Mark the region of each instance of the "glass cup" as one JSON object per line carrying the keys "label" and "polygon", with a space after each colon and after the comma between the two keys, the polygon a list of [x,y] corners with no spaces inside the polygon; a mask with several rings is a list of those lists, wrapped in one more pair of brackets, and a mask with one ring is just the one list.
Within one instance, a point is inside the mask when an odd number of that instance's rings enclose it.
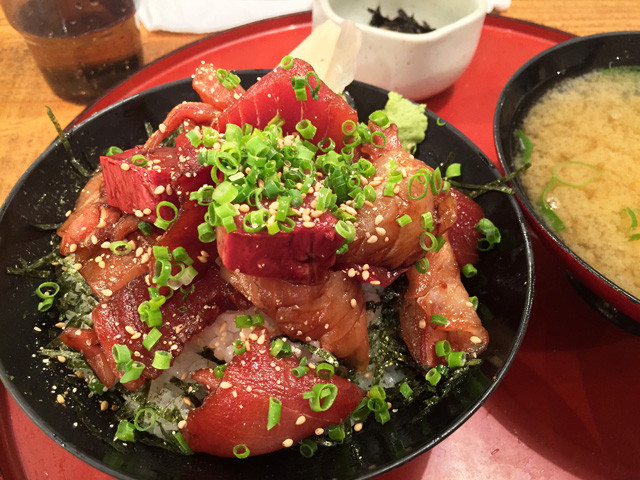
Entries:
{"label": "glass cup", "polygon": [[78,103],[86,103],[100,95],[103,91],[127,77],[142,65],[142,50],[140,36],[134,17],[135,11],[133,0],[1,0],[3,9],[10,24],[23,35],[37,64],[46,80],[56,95],[66,100]]}

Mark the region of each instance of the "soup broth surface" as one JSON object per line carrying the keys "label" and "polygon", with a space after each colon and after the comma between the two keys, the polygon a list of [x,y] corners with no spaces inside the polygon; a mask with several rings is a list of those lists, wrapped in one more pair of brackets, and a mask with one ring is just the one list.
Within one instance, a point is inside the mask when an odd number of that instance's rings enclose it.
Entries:
{"label": "soup broth surface", "polygon": [[531,166],[521,179],[533,203],[539,206],[541,199],[551,207],[566,227],[555,232],[572,250],[595,269],[634,296],[640,297],[640,70],[613,69],[589,73],[581,77],[564,80],[543,95],[527,114],[522,125],[523,132],[532,142]]}

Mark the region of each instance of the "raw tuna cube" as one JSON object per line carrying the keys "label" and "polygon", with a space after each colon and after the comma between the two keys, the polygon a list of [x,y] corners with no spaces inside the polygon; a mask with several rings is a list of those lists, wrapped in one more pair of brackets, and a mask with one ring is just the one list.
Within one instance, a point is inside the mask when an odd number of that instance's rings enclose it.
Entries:
{"label": "raw tuna cube", "polygon": [[473,200],[455,189],[450,189],[457,201],[456,215],[457,217],[456,222],[448,231],[448,238],[454,252],[457,263],[461,267],[467,264],[475,264],[478,259],[478,254],[477,243],[481,236],[479,231],[475,227],[479,220],[485,217],[482,207]]}
{"label": "raw tuna cube", "polygon": [[[358,386],[336,375],[326,380],[318,377],[313,370],[298,378],[293,373],[293,369],[298,366],[299,360],[292,358],[275,358],[269,352],[269,342],[264,333],[256,330],[255,340],[249,340],[246,351],[240,355],[236,355],[226,367],[223,378],[219,382],[209,369],[196,372],[192,377],[207,386],[209,393],[200,407],[190,412],[182,432],[186,441],[193,450],[223,457],[234,457],[233,449],[238,445],[245,445],[253,456],[280,450],[288,442],[293,443],[312,435],[316,429],[343,422],[363,398],[364,393]],[[337,387],[337,395],[334,402],[327,410],[318,412],[312,410],[308,399],[303,398],[304,392],[310,391],[315,385],[331,383]],[[269,430],[267,421],[271,396],[282,403],[279,422]]]}
{"label": "raw tuna cube", "polygon": [[[217,128],[223,131],[228,123],[242,126],[245,122],[261,129],[278,114],[284,122],[283,131],[286,134],[295,132],[295,126],[301,119],[308,119],[318,129],[312,141],[317,142],[326,137],[333,138],[338,151],[343,147],[342,123],[347,120],[357,121],[357,113],[345,100],[320,81],[317,100],[312,99],[309,86],[307,90],[307,100],[297,100],[292,85],[292,76],[305,76],[314,69],[303,60],[295,59],[293,66],[287,71],[280,66],[266,75],[250,88],[246,92],[238,101],[222,112],[217,121]],[[310,80],[311,85],[315,86],[314,80]]]}
{"label": "raw tuna cube", "polygon": [[270,277],[285,280],[293,283],[312,284],[320,280],[326,272],[335,262],[335,252],[344,240],[335,230],[336,219],[331,213],[325,213],[316,220],[314,227],[310,228],[304,226],[301,222],[297,222],[290,233],[281,231],[272,236],[265,230],[255,233],[245,232],[242,226],[243,215],[236,217],[237,230],[228,233],[223,227],[217,227],[217,243],[219,255],[226,269],[260,277]]}
{"label": "raw tuna cube", "polygon": [[[167,147],[157,148],[153,153],[144,154],[147,161],[146,166],[138,166],[131,163],[132,156],[142,153],[139,148],[130,149],[122,153],[109,156],[102,156],[100,160],[104,177],[105,188],[109,205],[116,207],[123,211],[154,222],[157,218],[156,209],[158,204],[163,201],[168,201],[175,204],[178,198],[174,188],[174,182],[179,175],[178,170],[178,156],[175,148]],[[169,212],[166,218],[171,218]]]}

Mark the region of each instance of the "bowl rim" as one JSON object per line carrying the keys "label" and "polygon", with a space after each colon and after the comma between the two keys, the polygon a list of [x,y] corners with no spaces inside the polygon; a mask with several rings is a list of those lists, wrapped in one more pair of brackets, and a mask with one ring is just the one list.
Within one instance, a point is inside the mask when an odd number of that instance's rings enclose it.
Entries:
{"label": "bowl rim", "polygon": [[437,28],[430,32],[424,33],[407,33],[388,30],[375,27],[343,17],[337,14],[331,5],[331,0],[316,0],[313,7],[322,9],[328,18],[339,24],[346,20],[352,21],[362,32],[379,36],[384,39],[391,40],[400,40],[411,43],[419,43],[440,40],[450,33],[457,30],[470,25],[482,19],[486,16],[486,0],[469,0],[475,4],[475,8],[469,13],[453,22]]}
{"label": "bowl rim", "polygon": [[[535,223],[537,228],[544,232],[548,241],[557,249],[561,249],[565,255],[563,259],[575,267],[579,267],[590,276],[593,281],[607,287],[609,291],[615,294],[623,305],[612,305],[625,313],[629,314],[624,307],[633,308],[640,305],[640,298],[633,295],[596,270],[581,257],[574,252],[547,224],[542,218],[530,198],[521,185],[519,179],[509,182],[514,189],[518,200],[528,215]],[[500,128],[502,113],[507,93],[514,84],[529,70],[544,59],[561,50],[574,48],[575,45],[597,41],[602,39],[617,38],[628,36],[640,38],[640,29],[623,31],[605,32],[569,39],[542,51],[524,63],[509,79],[505,84],[498,99],[494,113],[493,126],[494,140],[499,162],[506,174],[513,173],[511,154],[504,150],[502,141],[503,133]],[[516,107],[517,112],[522,106],[523,98],[521,96]],[[547,81],[554,77],[550,73],[543,82]],[[559,75],[560,71],[553,74]],[[588,73],[588,69],[582,73]],[[529,91],[535,91],[536,87]],[[640,322],[638,317],[635,321]]]}

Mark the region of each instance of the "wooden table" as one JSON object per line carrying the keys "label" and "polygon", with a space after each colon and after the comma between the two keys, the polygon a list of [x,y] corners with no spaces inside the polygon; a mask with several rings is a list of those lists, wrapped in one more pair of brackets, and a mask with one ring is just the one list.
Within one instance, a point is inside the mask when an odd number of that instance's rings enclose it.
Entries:
{"label": "wooden table", "polygon": [[[62,125],[67,125],[83,110],[83,106],[63,101],[54,95],[40,74],[21,36],[10,27],[4,15],[0,12],[0,117],[4,121],[0,126],[0,161],[4,171],[0,178],[0,201],[3,201],[20,176],[55,137],[55,132],[45,112],[45,106],[50,106]],[[636,0],[512,0],[512,6],[502,14],[512,17],[546,25],[580,35],[585,35],[607,31],[640,29],[640,2]],[[145,63],[150,62],[179,47],[197,40],[204,35],[151,32],[142,30]]]}

